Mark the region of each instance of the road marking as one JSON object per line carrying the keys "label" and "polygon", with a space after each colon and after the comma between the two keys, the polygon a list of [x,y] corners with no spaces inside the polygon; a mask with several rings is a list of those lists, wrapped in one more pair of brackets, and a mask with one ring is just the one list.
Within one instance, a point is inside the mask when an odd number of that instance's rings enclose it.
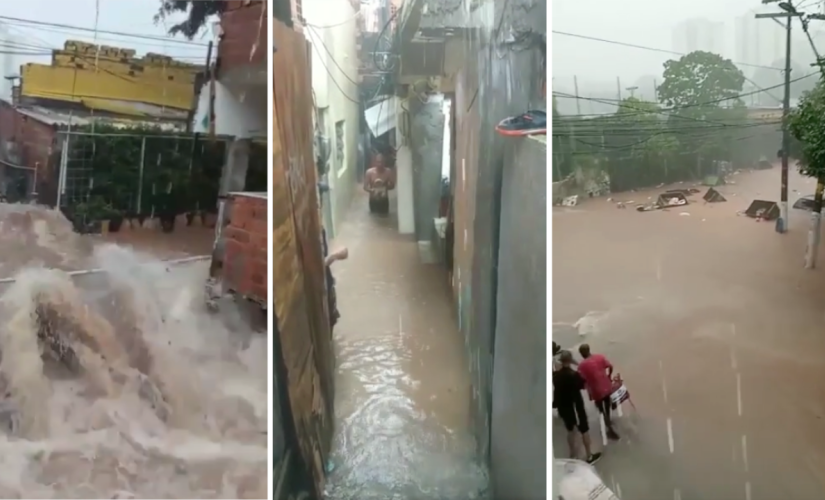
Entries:
{"label": "road marking", "polygon": [[622,494],[620,485],[617,481],[615,487],[615,492],[618,498],[622,498]]}
{"label": "road marking", "polygon": [[730,325],[731,331],[732,336],[736,336],[736,327],[735,323],[731,323]]}
{"label": "road marking", "polygon": [[749,464],[747,448],[747,439],[746,435],[742,435],[741,441],[742,453],[742,457],[744,470],[747,474],[749,471]]}
{"label": "road marking", "polygon": [[665,405],[668,405],[668,395],[666,382],[664,374],[663,365],[662,361],[659,359],[659,367],[660,377],[662,385],[663,396]]}
{"label": "road marking", "polygon": [[656,273],[657,281],[661,281],[662,277],[661,257],[657,257],[656,262]]}
{"label": "road marking", "polygon": [[669,416],[667,420],[668,444],[670,453],[673,454],[674,452],[674,441],[672,425],[672,420]]}
{"label": "road marking", "polygon": [[681,500],[681,494],[679,489],[677,488],[675,488],[673,494],[673,496],[674,500]]}
{"label": "road marking", "polygon": [[401,314],[399,314],[398,319],[398,329],[399,333],[403,333],[403,327],[402,318]]}
{"label": "road marking", "polygon": [[608,441],[606,431],[606,424],[604,418],[604,414],[603,416],[600,412],[600,419],[599,417],[600,425],[600,429],[602,437],[603,443],[604,448],[608,445]]}
{"label": "road marking", "polygon": [[742,418],[743,410],[742,400],[741,385],[741,377],[740,373],[736,373],[736,380],[737,398],[737,402],[738,416]]}
{"label": "road marking", "polygon": [[751,484],[748,480],[745,483],[745,499],[747,500],[751,500]]}

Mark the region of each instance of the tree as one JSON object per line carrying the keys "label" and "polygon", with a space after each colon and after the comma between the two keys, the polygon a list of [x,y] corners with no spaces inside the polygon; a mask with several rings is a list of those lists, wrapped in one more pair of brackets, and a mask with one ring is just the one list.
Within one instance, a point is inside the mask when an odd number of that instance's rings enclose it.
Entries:
{"label": "tree", "polygon": [[789,128],[792,135],[798,141],[800,158],[799,165],[801,174],[817,179],[817,185],[809,229],[805,263],[806,268],[811,269],[815,267],[820,238],[821,214],[825,184],[825,84],[821,78],[816,86],[801,98],[797,107],[791,113],[789,117]]}
{"label": "tree", "polygon": [[669,108],[668,128],[678,137],[678,142],[694,155],[692,168],[696,175],[703,175],[703,171],[710,171],[715,161],[733,160],[733,145],[743,128],[746,112],[741,97],[745,76],[733,62],[719,55],[702,51],[695,51],[676,60],[666,61],[663,82],[658,89],[659,100]]}
{"label": "tree", "polygon": [[169,27],[167,31],[171,35],[176,35],[180,34],[191,40],[197,35],[199,31],[205,27],[209,18],[214,15],[220,15],[226,8],[227,2],[219,0],[161,0],[161,5],[154,19],[156,23],[166,19],[169,16],[178,13],[183,13],[187,14],[186,19]]}
{"label": "tree", "polygon": [[717,106],[722,102],[736,101],[741,93],[745,79],[743,74],[732,61],[714,53],[699,51],[694,51],[676,60],[670,60],[664,63],[663,83],[658,87],[658,95],[660,102],[669,107],[678,107]]}

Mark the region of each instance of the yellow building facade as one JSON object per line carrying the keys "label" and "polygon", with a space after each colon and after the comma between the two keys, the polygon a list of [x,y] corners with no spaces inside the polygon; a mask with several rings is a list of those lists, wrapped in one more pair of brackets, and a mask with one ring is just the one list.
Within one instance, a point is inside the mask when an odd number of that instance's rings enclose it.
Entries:
{"label": "yellow building facade", "polygon": [[20,96],[85,104],[88,108],[110,111],[122,114],[140,116],[146,113],[121,103],[140,103],[184,111],[190,110],[193,105],[195,75],[202,67],[174,60],[166,55],[149,53],[137,59],[134,50],[103,46],[98,47],[92,44],[75,41],[66,41],[63,49],[53,51],[51,64],[27,63],[21,67]]}

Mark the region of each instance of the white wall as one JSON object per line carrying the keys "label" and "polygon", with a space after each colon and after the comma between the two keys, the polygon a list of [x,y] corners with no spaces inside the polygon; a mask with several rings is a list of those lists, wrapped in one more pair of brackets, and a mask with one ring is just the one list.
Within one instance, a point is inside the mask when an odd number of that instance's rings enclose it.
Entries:
{"label": "white wall", "polygon": [[[233,136],[237,138],[267,137],[267,87],[258,85],[232,86],[226,85],[218,81],[215,85],[215,134]],[[209,112],[210,84],[206,83],[201,90],[193,122],[193,132],[206,133],[210,130],[205,124]]]}
{"label": "white wall", "polygon": [[[356,185],[356,174],[360,115],[358,102],[359,96],[357,84],[358,79],[357,28],[358,17],[349,0],[303,0],[303,12],[308,24],[304,29],[304,34],[312,45],[312,80],[316,106],[327,109],[325,113],[326,128],[323,132],[329,140],[332,153],[329,164],[328,180],[332,209],[333,233],[337,233],[350,205]],[[334,171],[337,160],[335,124],[343,119],[345,125],[344,150],[343,163],[347,166],[340,172]]]}

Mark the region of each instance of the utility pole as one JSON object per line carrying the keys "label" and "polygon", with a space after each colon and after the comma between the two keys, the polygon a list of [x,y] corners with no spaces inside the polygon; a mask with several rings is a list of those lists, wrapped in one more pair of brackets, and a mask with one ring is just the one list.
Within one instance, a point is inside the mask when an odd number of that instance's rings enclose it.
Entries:
{"label": "utility pole", "polygon": [[629,91],[631,95],[630,96],[631,98],[635,98],[635,91],[638,90],[638,86],[632,86],[625,89],[625,90]]}
{"label": "utility pole", "polygon": [[574,75],[573,79],[574,79],[575,100],[576,102],[577,115],[581,116],[580,100],[579,95],[579,89],[577,80],[577,76]]}
{"label": "utility pole", "polygon": [[617,76],[616,80],[617,84],[617,97],[618,103],[621,103],[622,99],[622,93],[621,88],[620,77]]}
{"label": "utility pole", "polygon": [[653,81],[653,93],[654,97],[653,101],[658,103],[658,86],[657,81],[655,78]]}
{"label": "utility pole", "polygon": [[[776,231],[782,235],[787,231],[788,221],[788,189],[790,134],[789,127],[790,101],[791,46],[792,18],[801,16],[788,2],[780,2],[779,5],[785,12],[778,13],[756,14],[756,19],[770,19],[785,18],[786,43],[785,52],[784,87],[782,133],[782,144],[780,153],[781,161],[780,216],[776,223]],[[763,0],[763,3],[773,3],[774,0]]]}

